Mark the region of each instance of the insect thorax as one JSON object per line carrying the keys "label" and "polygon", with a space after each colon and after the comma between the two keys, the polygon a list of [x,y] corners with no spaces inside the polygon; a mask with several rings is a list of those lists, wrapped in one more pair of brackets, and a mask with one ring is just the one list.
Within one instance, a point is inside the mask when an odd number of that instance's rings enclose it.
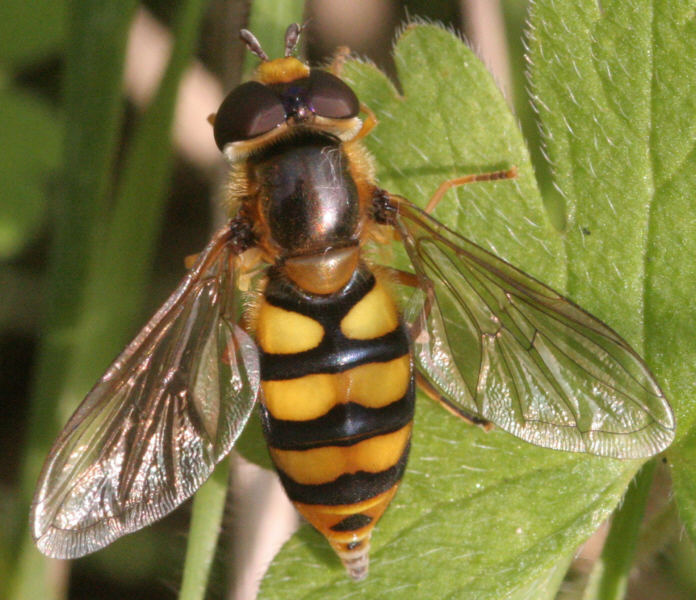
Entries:
{"label": "insect thorax", "polygon": [[314,133],[293,136],[283,143],[273,145],[261,155],[251,159],[248,166],[250,180],[258,182],[257,191],[258,212],[266,224],[270,242],[277,250],[278,262],[283,264],[287,275],[304,289],[316,293],[331,293],[345,284],[357,266],[358,254],[360,211],[357,187],[340,141],[333,137]]}

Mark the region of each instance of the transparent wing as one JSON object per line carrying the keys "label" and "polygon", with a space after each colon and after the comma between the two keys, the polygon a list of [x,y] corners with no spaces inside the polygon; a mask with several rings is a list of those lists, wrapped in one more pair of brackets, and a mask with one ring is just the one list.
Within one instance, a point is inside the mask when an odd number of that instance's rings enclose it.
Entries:
{"label": "transparent wing", "polygon": [[404,318],[416,327],[415,352],[418,367],[445,398],[458,408],[491,421],[499,427],[531,443],[550,448],[621,458],[649,457],[665,449],[675,436],[672,410],[644,362],[616,332],[556,292],[450,230],[404,199],[398,199],[398,215],[394,221],[421,283],[421,289],[411,295]]}
{"label": "transparent wing", "polygon": [[228,242],[228,227],[218,231],[185,279],[129,346],[121,353],[78,408],[55,443],[45,463],[34,498],[31,518],[33,535],[40,550],[51,557],[74,558],[96,550],[123,535],[159,519],[192,495],[229,451],[251,413],[259,388],[259,371],[256,347],[246,333],[236,324],[234,254]]}

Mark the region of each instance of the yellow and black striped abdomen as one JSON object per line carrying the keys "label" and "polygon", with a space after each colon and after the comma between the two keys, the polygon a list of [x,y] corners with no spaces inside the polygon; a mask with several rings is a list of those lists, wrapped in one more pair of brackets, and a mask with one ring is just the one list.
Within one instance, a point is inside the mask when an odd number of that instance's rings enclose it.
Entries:
{"label": "yellow and black striped abdomen", "polygon": [[328,538],[354,578],[366,576],[370,533],[392,498],[402,477],[407,460],[414,409],[414,382],[408,339],[391,295],[366,267],[361,266],[342,290],[324,297],[306,293],[272,269],[257,321],[257,339],[261,353],[261,375],[264,394],[262,418],[270,453],[288,495],[303,516]]}

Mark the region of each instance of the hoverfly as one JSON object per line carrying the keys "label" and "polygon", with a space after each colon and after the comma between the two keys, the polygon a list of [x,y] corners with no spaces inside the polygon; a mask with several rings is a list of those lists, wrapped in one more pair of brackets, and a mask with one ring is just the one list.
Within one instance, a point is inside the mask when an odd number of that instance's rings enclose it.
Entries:
{"label": "hoverfly", "polygon": [[[437,192],[425,210],[376,186],[370,157],[360,143],[377,122],[337,73],[311,68],[292,56],[301,29],[293,24],[286,30],[286,56],[270,61],[253,35],[243,29],[241,38],[261,60],[253,80],[237,87],[226,97],[213,121],[216,143],[231,164],[231,192],[237,208],[226,225],[216,232],[181,284],[92,389],[55,442],[41,474],[32,508],[33,535],[40,550],[51,557],[71,558],[87,554],[165,515],[194,493],[233,446],[258,400],[269,452],[288,495],[302,515],[325,536],[355,580],[367,576],[369,543],[373,528],[393,498],[404,473],[411,439],[416,383],[462,418],[495,425],[529,442],[549,448],[621,458],[649,457],[665,449],[674,437],[672,410],[644,362],[614,331],[559,294],[439,223],[428,214],[443,195]],[[384,244],[387,232],[403,244],[414,269],[406,273],[366,259],[367,243]],[[239,312],[240,278],[256,272],[257,301]],[[455,179],[450,185],[515,177],[512,170]],[[401,300],[396,288],[411,290]]]}

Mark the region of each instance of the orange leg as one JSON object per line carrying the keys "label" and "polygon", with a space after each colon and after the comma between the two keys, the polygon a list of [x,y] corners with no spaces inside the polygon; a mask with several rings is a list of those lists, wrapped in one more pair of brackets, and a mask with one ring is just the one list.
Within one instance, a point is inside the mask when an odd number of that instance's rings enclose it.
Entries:
{"label": "orange leg", "polygon": [[[329,66],[329,71],[334,75],[340,78],[342,73],[343,68],[346,62],[350,57],[351,52],[349,47],[345,46],[339,46]],[[367,115],[360,130],[355,139],[361,139],[367,136],[378,123],[378,119],[373,111],[361,102],[360,107],[361,111]]]}
{"label": "orange leg", "polygon": [[361,103],[360,106],[361,111],[365,113],[367,116],[364,121],[362,127],[358,133],[355,139],[358,140],[363,138],[367,136],[371,131],[378,123],[378,120],[374,112],[365,104]]}
{"label": "orange leg", "polygon": [[415,274],[392,267],[384,265],[380,265],[380,271],[386,273],[390,279],[402,285],[410,287],[421,287],[418,278]]}
{"label": "orange leg", "polygon": [[494,426],[491,422],[471,414],[465,411],[451,402],[437,391],[434,387],[418,370],[416,373],[416,383],[421,390],[431,399],[437,402],[450,413],[471,425],[476,425],[481,427],[486,431],[490,431]]}
{"label": "orange leg", "polygon": [[340,77],[342,72],[343,66],[350,56],[351,52],[349,46],[339,46],[337,49],[331,62],[329,65],[329,70],[334,76]]}
{"label": "orange leg", "polygon": [[184,265],[186,270],[190,270],[198,259],[199,253],[189,255],[184,258]]}
{"label": "orange leg", "polygon": [[416,274],[405,271],[384,265],[380,265],[380,271],[387,275],[388,279],[398,284],[413,288],[421,288],[426,294],[426,298],[422,314],[409,328],[409,335],[412,340],[417,340],[423,332],[423,326],[432,305],[432,291],[421,282]]}
{"label": "orange leg", "polygon": [[[494,427],[492,423],[465,411],[461,408],[451,402],[441,394],[434,387],[420,372],[416,371],[416,384],[428,397],[437,402],[450,413],[470,424],[481,426],[485,431],[489,431]],[[415,274],[395,268],[382,266],[382,269],[397,283],[411,287],[421,287],[418,277]],[[418,336],[422,333],[422,327],[432,304],[432,294],[431,290],[426,290],[427,296],[423,312],[423,316],[414,324],[410,332],[412,339],[416,340]]]}
{"label": "orange leg", "polygon": [[504,179],[511,179],[517,177],[517,168],[513,167],[509,170],[467,175],[446,181],[441,184],[430,199],[424,210],[429,214],[433,211],[448,190],[454,187],[474,182],[489,181]]}

